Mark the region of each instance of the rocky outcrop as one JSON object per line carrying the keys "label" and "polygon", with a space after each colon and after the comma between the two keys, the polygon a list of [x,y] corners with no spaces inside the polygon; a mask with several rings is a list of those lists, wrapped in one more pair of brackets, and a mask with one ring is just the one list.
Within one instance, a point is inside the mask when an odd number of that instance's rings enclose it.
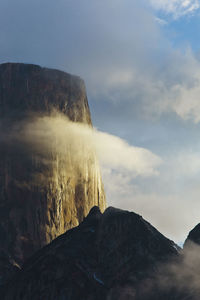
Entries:
{"label": "rocky outcrop", "polygon": [[192,242],[198,245],[200,245],[200,223],[198,224],[190,231],[186,240],[184,246],[185,247],[191,243]]}
{"label": "rocky outcrop", "polygon": [[33,65],[8,63],[0,65],[0,250],[6,253],[14,261],[18,264],[22,263],[37,250],[50,242],[68,229],[78,225],[88,213],[92,206],[97,205],[104,211],[105,205],[105,197],[98,162],[94,151],[89,149],[79,135],[71,138],[74,121],[91,128],[92,124],[83,80],[78,77],[57,70],[53,70]]}
{"label": "rocky outcrop", "polygon": [[[44,299],[55,300],[78,300],[82,299],[95,300],[199,300],[200,296],[200,246],[191,240],[184,249],[179,248],[175,243],[165,237],[140,216],[134,213],[109,207],[102,215],[98,207],[93,207],[88,215],[79,226],[68,231],[34,254],[23,266],[21,270],[16,268],[9,273],[7,268],[7,276],[0,287],[1,300],[23,300],[27,299],[36,300]],[[9,266],[14,264],[9,262]]]}
{"label": "rocky outcrop", "polygon": [[[192,298],[184,298],[180,291],[176,295],[172,286],[164,287],[160,285],[160,277],[163,272],[162,265],[166,271],[166,265],[179,257],[180,248],[173,242],[167,239],[152,226],[140,216],[132,212],[124,211],[113,208],[109,208],[102,214],[98,207],[93,207],[89,214],[79,226],[68,231],[64,234],[60,236],[44,248],[40,250],[27,261],[18,275],[13,277],[9,284],[3,287],[1,291],[2,299],[10,300],[14,299],[17,300],[30,299],[34,300],[45,299],[53,300],[58,299],[63,299],[78,300],[82,299],[93,300],[128,300],[147,300],[194,299]],[[167,278],[162,277],[166,283]]]}
{"label": "rocky outcrop", "polygon": [[37,112],[40,114],[50,112],[55,109],[60,112],[64,113],[72,121],[85,123],[91,125],[91,118],[86,93],[84,82],[80,77],[71,75],[67,73],[57,70],[45,68],[36,65],[17,63],[6,63],[0,65],[0,119],[4,118],[8,119],[9,116],[18,120],[22,116],[27,115],[27,113]]}

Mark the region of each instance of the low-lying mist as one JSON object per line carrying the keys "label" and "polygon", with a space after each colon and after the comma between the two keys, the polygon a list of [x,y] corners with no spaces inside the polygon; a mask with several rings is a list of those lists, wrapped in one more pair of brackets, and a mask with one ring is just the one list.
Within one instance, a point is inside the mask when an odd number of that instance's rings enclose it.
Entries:
{"label": "low-lying mist", "polygon": [[154,271],[147,273],[145,278],[137,282],[134,277],[126,278],[126,283],[114,288],[110,293],[107,300],[120,300],[124,299],[137,300],[199,300],[200,296],[200,246],[190,241],[184,249],[185,250],[180,250],[179,255],[173,257],[162,263],[155,264]]}
{"label": "low-lying mist", "polygon": [[159,270],[159,276],[157,276],[157,284],[159,288],[163,291],[171,291],[172,295],[174,294],[174,298],[176,295],[180,297],[174,299],[187,299],[198,300],[200,296],[200,246],[192,241],[188,240],[185,245],[183,250],[180,251],[180,257],[177,258],[161,266]]}

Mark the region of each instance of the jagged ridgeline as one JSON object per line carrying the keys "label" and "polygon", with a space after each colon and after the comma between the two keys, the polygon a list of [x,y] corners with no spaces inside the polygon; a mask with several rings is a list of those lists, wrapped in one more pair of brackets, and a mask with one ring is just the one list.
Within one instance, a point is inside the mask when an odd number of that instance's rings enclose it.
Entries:
{"label": "jagged ridgeline", "polygon": [[91,207],[95,205],[99,206],[102,211],[105,207],[105,197],[98,162],[88,132],[92,131],[92,123],[84,83],[80,78],[60,71],[40,67],[35,65],[8,63],[0,65],[0,251],[9,254],[16,262],[21,263],[37,250],[67,230],[77,225],[88,213]]}

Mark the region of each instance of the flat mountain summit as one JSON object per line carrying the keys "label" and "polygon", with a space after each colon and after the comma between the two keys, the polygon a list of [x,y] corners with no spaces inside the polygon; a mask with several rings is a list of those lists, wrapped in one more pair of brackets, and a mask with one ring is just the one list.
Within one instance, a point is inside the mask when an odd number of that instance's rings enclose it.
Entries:
{"label": "flat mountain summit", "polygon": [[10,116],[19,120],[20,116],[24,116],[28,113],[38,112],[39,113],[48,113],[54,110],[61,112],[67,116],[71,121],[84,123],[91,125],[92,123],[86,92],[84,81],[79,77],[59,70],[47,68],[32,64],[14,63],[4,63],[0,65],[0,115],[1,119]]}

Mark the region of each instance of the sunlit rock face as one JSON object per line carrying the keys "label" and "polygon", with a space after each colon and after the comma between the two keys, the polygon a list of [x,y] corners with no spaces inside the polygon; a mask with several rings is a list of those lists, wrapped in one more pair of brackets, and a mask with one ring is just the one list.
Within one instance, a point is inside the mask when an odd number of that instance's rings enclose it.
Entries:
{"label": "sunlit rock face", "polygon": [[99,206],[102,211],[105,207],[105,197],[98,163],[95,152],[79,133],[78,127],[72,124],[82,124],[86,127],[92,128],[91,119],[83,80],[78,77],[56,70],[47,69],[34,65],[8,63],[0,65],[0,207],[0,249],[20,264],[37,250],[48,243],[68,229],[78,225],[88,213],[91,207],[95,205]]}

